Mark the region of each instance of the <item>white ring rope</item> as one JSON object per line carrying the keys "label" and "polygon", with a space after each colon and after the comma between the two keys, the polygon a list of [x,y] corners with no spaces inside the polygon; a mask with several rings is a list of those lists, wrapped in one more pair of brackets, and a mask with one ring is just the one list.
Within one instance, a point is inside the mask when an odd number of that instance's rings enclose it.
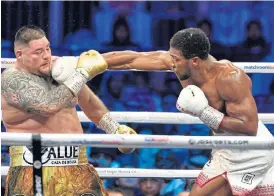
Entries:
{"label": "white ring rope", "polygon": [[[274,63],[272,62],[267,63],[255,62],[235,62],[234,65],[245,71],[247,73],[274,73]],[[1,68],[8,68],[13,67],[16,61],[16,59],[14,58],[1,58]],[[138,70],[132,69],[129,70],[133,71],[137,71]]]}
{"label": "white ring rope", "polygon": [[[182,113],[168,112],[110,112],[111,117],[117,121],[123,123],[147,123],[168,124],[203,124],[203,123],[198,117],[194,117],[190,115]],[[274,124],[274,114],[272,113],[261,113],[259,114],[258,115],[259,119],[265,124]],[[89,118],[86,116],[84,112],[80,111],[77,112],[80,122],[91,122]]]}
{"label": "white ring rope", "polygon": [[[149,123],[170,124],[203,124],[203,123],[198,117],[194,117],[190,115],[182,113],[168,112],[110,112],[110,114],[115,120],[119,122],[130,123]],[[274,114],[272,113],[260,113],[262,114],[258,114],[259,119],[265,124],[274,124]],[[81,122],[90,122],[90,121],[86,115],[81,111],[82,112],[77,112],[79,118]]]}
{"label": "white ring rope", "polygon": [[[100,177],[119,178],[121,177],[138,178],[144,177],[149,178],[177,178],[195,178],[199,175],[200,171],[201,170],[178,170],[158,169],[147,169],[127,168],[95,168],[97,171]],[[9,167],[7,166],[3,166],[5,167],[1,167],[1,175],[7,175]]]}
{"label": "white ring rope", "polygon": [[[101,147],[116,148],[120,147],[143,148],[181,148],[204,149],[215,149],[219,148],[230,149],[274,149],[274,137],[263,137],[241,136],[210,136],[212,137],[204,136],[179,136],[157,135],[133,135],[118,134],[112,135],[114,134],[41,134],[41,142],[43,146],[78,145],[85,145],[97,147]],[[32,134],[28,133],[1,133],[1,141],[2,145],[31,145],[32,141]]]}

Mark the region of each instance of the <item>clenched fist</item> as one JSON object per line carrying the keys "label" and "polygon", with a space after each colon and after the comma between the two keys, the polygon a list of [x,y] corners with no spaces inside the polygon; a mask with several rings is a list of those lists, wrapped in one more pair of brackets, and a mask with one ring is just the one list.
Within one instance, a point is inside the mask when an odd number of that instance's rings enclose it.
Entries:
{"label": "clenched fist", "polygon": [[179,111],[193,115],[199,117],[203,111],[208,105],[208,101],[203,92],[199,87],[192,85],[188,85],[187,87],[182,90],[177,100],[176,106]]}
{"label": "clenched fist", "polygon": [[176,106],[179,111],[189,114],[193,116],[199,117],[202,122],[203,122],[215,131],[218,130],[224,117],[224,114],[210,106],[209,107],[208,101],[205,95],[202,90],[198,87],[194,85],[190,85],[188,86],[182,90],[177,101]]}
{"label": "clenched fist", "polygon": [[85,52],[80,55],[76,69],[78,71],[87,77],[88,80],[92,79],[92,78],[106,70],[108,66],[102,55],[98,52],[94,50],[90,50],[87,52]]}
{"label": "clenched fist", "polygon": [[[133,134],[137,134],[133,129],[125,125],[120,125],[117,130],[116,133],[117,134],[125,134],[129,135]],[[136,148],[131,148],[122,147],[118,148],[120,152],[127,154],[132,153],[135,149]]]}
{"label": "clenched fist", "polygon": [[[132,135],[137,134],[133,129],[125,125],[121,125],[115,120],[111,117],[109,112],[108,112],[104,114],[99,122],[98,127],[106,132],[106,133],[111,134],[125,134],[129,135],[134,134]],[[128,154],[128,153],[132,153],[135,149],[136,148],[131,148],[121,147],[119,148],[118,148],[120,152]]]}
{"label": "clenched fist", "polygon": [[78,59],[78,57],[60,57],[55,60],[52,65],[51,71],[53,79],[59,83],[67,86],[71,90],[73,94],[77,95],[80,90],[85,83],[97,75],[105,71],[108,66],[106,62],[101,54],[94,50],[90,50],[87,52],[83,52]]}

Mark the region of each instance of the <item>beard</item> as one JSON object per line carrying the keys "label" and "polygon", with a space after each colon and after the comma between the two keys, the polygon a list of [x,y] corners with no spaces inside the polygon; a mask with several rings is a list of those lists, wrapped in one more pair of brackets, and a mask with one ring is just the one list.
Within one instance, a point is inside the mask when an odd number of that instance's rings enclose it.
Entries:
{"label": "beard", "polygon": [[191,74],[186,72],[186,73],[183,74],[179,76],[179,79],[182,80],[186,80],[190,78]]}

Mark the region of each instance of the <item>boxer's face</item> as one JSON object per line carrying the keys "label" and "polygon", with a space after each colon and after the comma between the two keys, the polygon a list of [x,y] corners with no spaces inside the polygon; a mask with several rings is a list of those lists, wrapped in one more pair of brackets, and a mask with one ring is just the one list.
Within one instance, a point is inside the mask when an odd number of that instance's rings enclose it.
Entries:
{"label": "boxer's face", "polygon": [[21,50],[16,52],[17,56],[17,58],[23,65],[25,67],[32,73],[38,75],[45,76],[50,75],[51,55],[50,43],[46,37],[36,40],[34,40],[30,41],[28,45],[24,45],[21,49]]}
{"label": "boxer's face", "polygon": [[191,65],[191,60],[186,59],[182,54],[180,50],[174,48],[170,48],[169,52],[173,60],[175,65],[173,69],[173,70],[179,78],[180,80],[184,80],[188,79],[191,75],[190,69]]}

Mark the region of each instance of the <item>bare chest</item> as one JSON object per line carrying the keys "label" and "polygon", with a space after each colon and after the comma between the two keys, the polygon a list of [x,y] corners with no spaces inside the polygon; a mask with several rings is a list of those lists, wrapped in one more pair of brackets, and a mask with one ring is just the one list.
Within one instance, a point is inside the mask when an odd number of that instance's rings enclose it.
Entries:
{"label": "bare chest", "polygon": [[209,82],[200,87],[204,93],[208,100],[210,106],[222,112],[225,112],[225,103],[223,99],[220,96],[217,90],[216,86],[213,82]]}
{"label": "bare chest", "polygon": [[82,133],[82,131],[78,117],[75,108],[65,108],[61,110],[53,115],[47,116],[43,116],[34,114],[30,114],[18,109],[7,106],[3,112],[3,119],[5,126],[7,130],[15,130],[17,132],[21,130],[23,131],[28,130],[28,132],[51,133],[53,132],[58,133],[71,133],[69,132],[78,133],[76,132]]}

